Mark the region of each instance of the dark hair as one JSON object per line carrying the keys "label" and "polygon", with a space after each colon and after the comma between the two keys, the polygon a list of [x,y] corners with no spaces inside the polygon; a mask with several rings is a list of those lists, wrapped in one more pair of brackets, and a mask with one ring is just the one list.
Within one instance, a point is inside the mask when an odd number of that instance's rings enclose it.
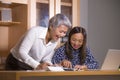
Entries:
{"label": "dark hair", "polygon": [[71,28],[71,23],[67,16],[66,16],[62,14],[56,14],[56,15],[52,17],[49,21],[49,23],[48,28],[53,27],[58,27],[62,25],[64,25],[69,28]]}
{"label": "dark hair", "polygon": [[80,53],[79,55],[80,59],[80,64],[83,64],[85,62],[86,54],[86,45],[87,37],[86,30],[82,27],[76,26],[73,28],[72,29],[69,34],[68,39],[68,41],[66,43],[66,50],[65,51],[68,58],[68,59],[72,59],[72,49],[73,51],[70,41],[72,35],[78,33],[82,33],[83,37],[84,37],[83,41],[83,45],[79,48],[80,50],[79,49]]}

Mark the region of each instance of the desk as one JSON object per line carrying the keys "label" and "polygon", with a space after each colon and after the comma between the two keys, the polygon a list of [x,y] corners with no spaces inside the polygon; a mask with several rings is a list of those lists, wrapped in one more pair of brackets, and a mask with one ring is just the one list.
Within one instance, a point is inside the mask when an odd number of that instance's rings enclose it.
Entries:
{"label": "desk", "polygon": [[0,71],[0,80],[120,80],[120,71],[108,71],[96,70],[94,71],[67,71],[59,72],[43,71]]}

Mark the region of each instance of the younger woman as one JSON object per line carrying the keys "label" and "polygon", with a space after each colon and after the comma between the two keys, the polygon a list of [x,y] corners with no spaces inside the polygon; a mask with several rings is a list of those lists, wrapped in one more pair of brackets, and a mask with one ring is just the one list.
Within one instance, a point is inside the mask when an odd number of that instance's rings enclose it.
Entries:
{"label": "younger woman", "polygon": [[70,32],[68,37],[68,41],[62,46],[56,50],[54,55],[52,59],[53,64],[57,64],[64,67],[69,68],[73,68],[77,70],[82,69],[97,69],[98,67],[98,62],[97,62],[92,54],[92,53],[88,47],[86,46],[87,36],[85,29],[81,27],[76,26],[76,27],[73,28]]}

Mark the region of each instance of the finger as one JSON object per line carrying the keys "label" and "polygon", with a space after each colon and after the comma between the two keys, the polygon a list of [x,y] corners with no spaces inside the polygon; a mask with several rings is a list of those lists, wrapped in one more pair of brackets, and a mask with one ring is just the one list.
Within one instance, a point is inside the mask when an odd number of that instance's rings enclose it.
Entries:
{"label": "finger", "polygon": [[68,61],[67,63],[67,67],[70,68],[71,68],[71,62]]}
{"label": "finger", "polygon": [[70,68],[72,68],[72,65],[70,61]]}
{"label": "finger", "polygon": [[65,62],[63,63],[64,67],[67,67],[67,62]]}
{"label": "finger", "polygon": [[69,66],[68,62],[64,62],[64,67],[68,68]]}
{"label": "finger", "polygon": [[47,66],[51,66],[51,64],[49,63],[44,64]]}

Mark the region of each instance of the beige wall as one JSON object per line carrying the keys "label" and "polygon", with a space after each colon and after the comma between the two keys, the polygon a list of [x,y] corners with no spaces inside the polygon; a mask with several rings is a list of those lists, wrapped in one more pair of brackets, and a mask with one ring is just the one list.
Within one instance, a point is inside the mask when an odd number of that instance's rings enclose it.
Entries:
{"label": "beige wall", "polygon": [[8,27],[0,27],[0,55],[4,55],[4,54],[8,49]]}

